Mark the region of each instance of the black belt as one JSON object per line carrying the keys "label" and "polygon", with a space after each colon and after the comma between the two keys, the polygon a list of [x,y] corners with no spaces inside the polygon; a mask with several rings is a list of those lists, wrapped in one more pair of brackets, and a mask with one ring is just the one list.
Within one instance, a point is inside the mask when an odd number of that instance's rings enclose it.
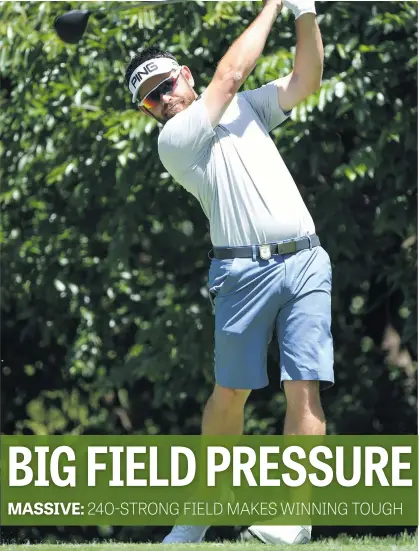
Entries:
{"label": "black belt", "polygon": [[213,249],[215,258],[220,259],[247,258],[260,258],[264,260],[270,259],[272,255],[277,255],[294,254],[300,251],[320,246],[320,241],[317,235],[313,234],[313,235],[302,237],[294,240],[282,242],[265,244],[253,246],[225,247],[218,247]]}

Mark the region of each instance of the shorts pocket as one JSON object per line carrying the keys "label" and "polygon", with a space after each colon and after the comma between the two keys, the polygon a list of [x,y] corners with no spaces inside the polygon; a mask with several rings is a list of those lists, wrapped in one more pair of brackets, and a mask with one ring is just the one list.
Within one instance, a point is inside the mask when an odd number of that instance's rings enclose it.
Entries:
{"label": "shorts pocket", "polygon": [[231,291],[234,286],[234,277],[237,271],[237,258],[225,260],[216,259],[214,258],[211,262],[209,273],[208,284],[210,294],[214,297],[220,294],[225,294]]}

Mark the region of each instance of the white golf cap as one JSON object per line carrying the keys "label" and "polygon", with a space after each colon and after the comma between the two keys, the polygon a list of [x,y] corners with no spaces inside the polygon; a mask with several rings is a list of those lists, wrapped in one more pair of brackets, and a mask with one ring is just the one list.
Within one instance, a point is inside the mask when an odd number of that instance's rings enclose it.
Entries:
{"label": "white golf cap", "polygon": [[154,58],[145,62],[135,69],[130,78],[129,85],[129,89],[132,94],[132,102],[136,103],[140,88],[140,87],[151,78],[157,75],[166,74],[179,67],[179,64],[174,60],[167,58]]}

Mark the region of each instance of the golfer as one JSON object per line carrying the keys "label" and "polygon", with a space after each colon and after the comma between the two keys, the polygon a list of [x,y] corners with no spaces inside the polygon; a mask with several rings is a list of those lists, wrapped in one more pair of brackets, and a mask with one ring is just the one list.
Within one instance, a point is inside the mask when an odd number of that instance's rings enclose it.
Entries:
{"label": "golfer", "polygon": [[[157,120],[162,126],[158,141],[158,149],[161,162],[176,181],[196,197],[209,220],[213,252],[209,273],[209,291],[215,310],[215,388],[205,407],[201,432],[206,435],[240,435],[243,430],[243,409],[251,391],[267,386],[267,349],[274,334],[280,347],[281,383],[285,392],[287,404],[284,434],[323,435],[326,427],[319,389],[333,384],[333,346],[331,332],[331,264],[328,254],[321,246],[312,220],[293,179],[269,135],[272,130],[285,121],[294,107],[320,88],[323,63],[323,45],[317,21],[314,0],[264,0],[262,9],[256,18],[231,46],[218,65],[212,81],[200,97],[194,90],[195,80],[188,67],[180,64],[170,53],[151,48],[132,58],[125,77],[134,101],[143,112]],[[296,16],[297,45],[294,67],[290,74],[251,91],[238,92],[261,56],[268,36],[281,11],[283,2]],[[248,531],[265,543],[305,543],[311,538],[311,526],[251,526]],[[163,543],[201,542],[208,526],[175,526]]]}

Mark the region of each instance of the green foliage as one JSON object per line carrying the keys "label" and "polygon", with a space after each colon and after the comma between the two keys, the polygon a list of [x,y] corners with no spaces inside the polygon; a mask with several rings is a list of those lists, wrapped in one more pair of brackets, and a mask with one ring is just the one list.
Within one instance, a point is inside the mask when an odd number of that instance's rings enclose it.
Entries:
{"label": "green foliage", "polygon": [[[143,45],[156,45],[170,50],[192,69],[199,92],[209,83],[219,59],[261,8],[257,2],[198,2],[141,11],[131,6],[125,14],[109,13],[99,19],[91,18],[84,40],[77,46],[62,44],[53,31],[54,16],[81,5],[65,2],[6,2],[0,4],[0,93],[2,238],[3,430],[7,432],[48,433],[198,433],[201,411],[212,386],[213,324],[206,288],[210,243],[207,222],[197,202],[170,179],[157,158],[157,126],[134,110],[124,82],[124,70],[133,52]],[[416,433],[417,109],[417,4],[413,2],[319,2],[318,12],[325,45],[324,81],[321,90],[295,109],[291,119],[272,134],[313,216],[318,232],[334,264],[333,326],[336,354],[336,386],[323,395],[331,433]],[[264,54],[245,86],[250,89],[291,71],[295,44],[294,22],[287,12],[272,31]],[[277,367],[277,353],[273,348],[270,357],[271,386],[252,395],[246,415],[246,431],[256,434],[281,432],[285,405]]]}

